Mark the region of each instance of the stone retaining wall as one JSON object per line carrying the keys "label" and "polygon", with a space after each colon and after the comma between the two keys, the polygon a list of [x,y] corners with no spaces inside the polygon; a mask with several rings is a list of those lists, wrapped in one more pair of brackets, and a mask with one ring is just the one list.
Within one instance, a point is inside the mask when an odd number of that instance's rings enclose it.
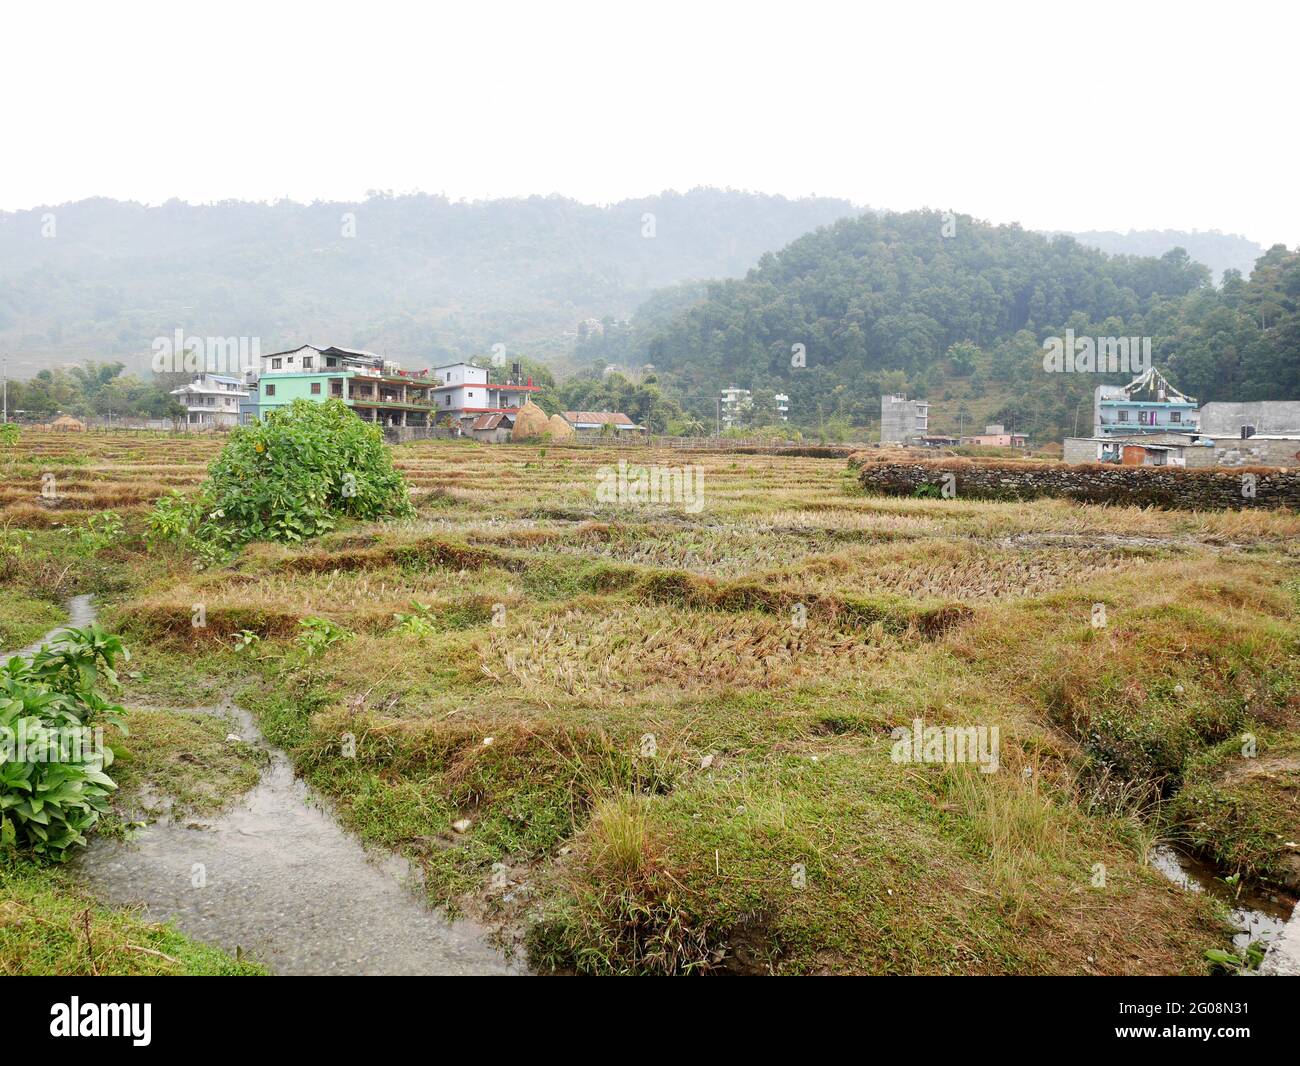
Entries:
{"label": "stone retaining wall", "polygon": [[[1265,468],[1199,470],[1164,467],[1128,467],[1105,464],[1070,464],[1051,462],[981,463],[959,460],[934,460],[871,464],[860,467],[859,478],[865,491],[891,495],[944,495],[945,485],[959,498],[1018,500],[1046,497],[1066,497],[1086,502],[1187,509],[1300,508],[1300,471]],[[1253,488],[1254,496],[1242,492]]]}

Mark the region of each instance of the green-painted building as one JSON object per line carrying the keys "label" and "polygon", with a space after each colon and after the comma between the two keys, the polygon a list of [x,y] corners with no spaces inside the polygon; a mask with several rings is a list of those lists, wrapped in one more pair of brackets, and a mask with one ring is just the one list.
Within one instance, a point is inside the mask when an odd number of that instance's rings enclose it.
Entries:
{"label": "green-painted building", "polygon": [[362,418],[382,425],[424,427],[433,426],[437,411],[430,397],[430,391],[438,385],[438,379],[394,374],[370,373],[353,369],[338,369],[312,372],[263,373],[259,379],[255,403],[250,401],[241,407],[241,418],[245,421],[262,418],[270,411],[292,404],[297,399],[323,401],[333,398],[341,400]]}

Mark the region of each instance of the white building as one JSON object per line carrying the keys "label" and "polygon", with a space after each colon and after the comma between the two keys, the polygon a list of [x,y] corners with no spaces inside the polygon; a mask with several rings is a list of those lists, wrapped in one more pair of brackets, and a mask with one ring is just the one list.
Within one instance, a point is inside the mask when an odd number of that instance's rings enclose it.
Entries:
{"label": "white building", "polygon": [[775,410],[780,421],[785,422],[789,421],[789,399],[788,395],[779,393],[774,395]]}
{"label": "white building", "polygon": [[752,407],[752,395],[750,390],[732,386],[721,390],[720,395],[720,419],[723,429],[730,429],[739,421],[743,420],[746,414]]}
{"label": "white building", "polygon": [[441,382],[429,391],[436,408],[434,418],[438,423],[448,416],[456,421],[473,420],[484,414],[504,413],[509,414],[523,406],[534,392],[540,391],[540,387],[533,384],[531,377],[524,381],[518,364],[513,364],[511,379],[503,383],[492,383],[489,369],[462,362],[434,368],[432,374]]}
{"label": "white building", "polygon": [[331,369],[352,370],[364,373],[380,374],[387,368],[398,369],[397,364],[386,364],[382,356],[372,352],[343,348],[332,346],[324,349],[308,344],[295,349],[266,354],[261,357],[261,372],[265,374],[274,373],[278,374],[299,372],[316,373]]}
{"label": "white building", "polygon": [[239,378],[204,373],[196,376],[190,383],[170,392],[186,409],[185,424],[190,427],[213,428],[217,426],[234,426],[239,423],[240,403],[250,397],[250,387]]}

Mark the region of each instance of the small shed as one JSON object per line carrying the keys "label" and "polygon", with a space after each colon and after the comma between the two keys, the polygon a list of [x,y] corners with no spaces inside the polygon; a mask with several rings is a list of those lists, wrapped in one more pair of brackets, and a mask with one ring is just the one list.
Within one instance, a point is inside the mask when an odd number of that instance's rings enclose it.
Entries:
{"label": "small shed", "polygon": [[510,440],[514,424],[508,415],[503,413],[486,413],[481,415],[472,422],[469,428],[469,433],[474,439],[487,443],[502,443]]}

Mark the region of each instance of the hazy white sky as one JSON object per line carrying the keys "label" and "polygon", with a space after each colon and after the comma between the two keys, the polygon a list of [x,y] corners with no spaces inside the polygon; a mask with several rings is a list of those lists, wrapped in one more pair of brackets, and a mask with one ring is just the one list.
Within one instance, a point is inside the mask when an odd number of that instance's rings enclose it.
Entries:
{"label": "hazy white sky", "polygon": [[373,188],[435,192],[469,199],[557,192],[592,203],[708,184],[800,196],[814,192],[885,208],[949,207],[987,219],[1055,229],[1218,228],[1269,243],[1300,244],[1295,74],[1300,5],[1291,0],[1268,3],[925,3],[788,2],[406,3],[58,3],[12,0],[6,6],[0,88],[0,209],[26,208],[98,195],[156,203],[169,199],[357,199]]}

